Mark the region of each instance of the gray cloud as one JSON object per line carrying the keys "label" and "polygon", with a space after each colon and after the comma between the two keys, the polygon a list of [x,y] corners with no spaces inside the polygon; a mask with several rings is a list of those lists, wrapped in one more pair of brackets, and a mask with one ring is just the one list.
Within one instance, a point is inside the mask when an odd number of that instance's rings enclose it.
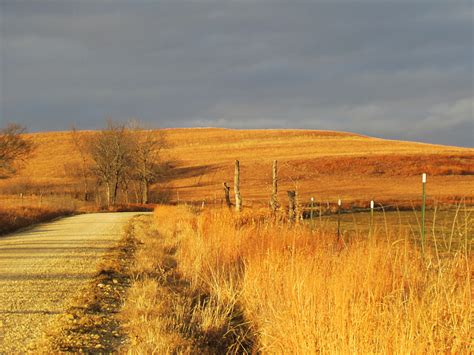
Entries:
{"label": "gray cloud", "polygon": [[83,128],[101,127],[105,115],[124,119],[133,116],[161,126],[176,127],[201,125],[246,128],[279,127],[337,129],[390,138],[408,139],[447,144],[472,146],[474,131],[473,114],[473,6],[471,1],[332,1],[100,1],[78,0],[68,2],[47,0],[27,1],[0,0],[0,99],[1,119],[25,123],[33,130],[67,129],[73,121]]}

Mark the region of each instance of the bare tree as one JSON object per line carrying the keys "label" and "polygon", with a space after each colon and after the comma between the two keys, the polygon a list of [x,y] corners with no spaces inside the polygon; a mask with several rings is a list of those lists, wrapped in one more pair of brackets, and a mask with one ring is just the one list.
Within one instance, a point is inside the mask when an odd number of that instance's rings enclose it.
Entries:
{"label": "bare tree", "polygon": [[6,127],[0,130],[0,176],[7,176],[16,172],[16,163],[23,161],[29,156],[33,149],[33,144],[29,141],[25,139],[23,135],[26,130],[24,126],[11,123],[6,125]]}
{"label": "bare tree", "polygon": [[163,130],[146,130],[138,121],[134,120],[128,124],[132,131],[134,144],[133,156],[135,171],[135,175],[140,184],[141,199],[141,203],[146,204],[149,202],[149,194],[150,186],[157,178],[161,170],[160,157],[160,153],[167,145],[164,132]]}
{"label": "bare tree", "polygon": [[87,142],[81,134],[77,130],[77,128],[73,125],[71,132],[71,139],[76,150],[79,153],[81,161],[80,168],[80,174],[82,179],[83,191],[83,197],[84,201],[89,201],[89,178],[90,166],[87,151]]}
{"label": "bare tree", "polygon": [[133,151],[134,143],[131,135],[125,124],[118,123],[108,120],[106,128],[93,136],[88,143],[88,147],[89,153],[94,163],[93,171],[106,188],[107,206],[116,205],[119,186],[123,181],[128,170],[132,168],[134,163],[133,158]]}
{"label": "bare tree", "polygon": [[[89,141],[86,149],[93,163],[92,173],[105,185],[108,206],[116,204],[119,190],[124,192],[125,200],[128,204],[130,191],[134,193],[137,201],[145,204],[149,202],[149,194],[150,186],[157,178],[163,169],[160,158],[160,151],[167,146],[163,130],[147,130],[137,121],[131,121],[127,124],[118,123],[108,120],[106,129],[95,134]],[[81,155],[86,172],[87,154]],[[84,183],[87,184],[87,176],[84,175]],[[80,144],[76,142],[79,152],[81,149]],[[73,131],[73,138],[77,136],[77,132]]]}

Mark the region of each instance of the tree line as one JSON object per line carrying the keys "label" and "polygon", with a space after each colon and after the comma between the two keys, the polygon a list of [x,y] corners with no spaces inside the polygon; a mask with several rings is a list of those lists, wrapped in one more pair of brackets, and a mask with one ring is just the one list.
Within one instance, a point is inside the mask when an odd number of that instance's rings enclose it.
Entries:
{"label": "tree line", "polygon": [[[123,192],[128,202],[128,194],[133,190],[136,195],[136,203],[148,204],[150,200],[150,187],[164,173],[166,165],[162,161],[160,153],[167,145],[163,130],[149,130],[137,121],[120,122],[108,120],[104,129],[86,134],[73,128],[71,132],[71,140],[75,149],[80,157],[80,165],[68,166],[69,174],[79,177],[82,191],[82,200],[91,201],[94,187],[96,194],[105,194],[105,204],[109,207],[117,205],[119,193]],[[15,124],[9,124],[0,129],[0,177],[9,177],[15,173],[20,162],[25,161],[31,154],[34,148],[33,143],[24,137],[25,127]]]}

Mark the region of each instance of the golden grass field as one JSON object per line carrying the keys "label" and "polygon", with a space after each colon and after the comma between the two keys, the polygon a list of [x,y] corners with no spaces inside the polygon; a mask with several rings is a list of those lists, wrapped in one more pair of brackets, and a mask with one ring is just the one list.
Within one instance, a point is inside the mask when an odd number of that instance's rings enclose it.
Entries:
{"label": "golden grass field", "polygon": [[[295,130],[234,130],[211,128],[191,128],[187,129],[165,129],[169,147],[163,153],[163,158],[171,162],[174,170],[155,185],[155,190],[165,191],[171,201],[203,201],[220,203],[223,197],[222,184],[225,180],[232,184],[235,158],[241,161],[241,190],[245,206],[267,206],[269,198],[271,179],[271,164],[274,159],[279,160],[280,201],[286,202],[286,190],[298,190],[300,201],[304,202],[314,195],[316,199],[334,201],[341,197],[344,201],[359,201],[363,206],[371,199],[382,202],[419,200],[420,188],[420,174],[425,171],[428,175],[428,197],[440,200],[450,200],[463,197],[470,199],[474,198],[474,149],[379,139],[348,133],[325,131]],[[34,155],[16,178],[0,181],[0,188],[25,184],[45,184],[60,191],[72,189],[78,181],[80,158],[73,146],[70,132],[31,133],[27,136],[37,145]],[[92,132],[81,132],[85,137]]]}
{"label": "golden grass field", "polygon": [[276,354],[352,353],[357,354],[392,353],[472,353],[472,337],[470,319],[472,300],[472,257],[470,240],[463,226],[473,222],[461,218],[453,222],[459,227],[452,236],[460,241],[448,254],[439,254],[431,244],[423,256],[418,245],[411,242],[409,227],[401,229],[394,225],[379,225],[369,239],[366,232],[343,241],[337,239],[333,229],[315,227],[312,231],[305,223],[292,225],[276,220],[267,214],[256,215],[249,210],[240,214],[221,209],[206,208],[200,212],[185,206],[158,206],[153,221],[141,221],[135,228],[139,244],[132,270],[133,282],[119,316],[131,341],[126,350],[132,353],[251,353]]}

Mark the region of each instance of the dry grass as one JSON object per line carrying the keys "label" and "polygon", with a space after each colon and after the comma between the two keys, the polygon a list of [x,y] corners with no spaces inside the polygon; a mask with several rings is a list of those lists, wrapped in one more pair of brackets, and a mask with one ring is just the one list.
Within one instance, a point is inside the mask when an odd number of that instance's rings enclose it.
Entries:
{"label": "dry grass", "polygon": [[[267,204],[270,190],[272,159],[280,160],[280,200],[285,200],[285,190],[298,188],[301,200],[305,200],[311,195],[327,200],[341,198],[345,200],[412,200],[418,197],[420,186],[419,174],[425,172],[429,174],[429,194],[439,200],[451,198],[455,196],[474,197],[474,149],[378,139],[347,133],[324,131],[290,130],[232,130],[207,128],[197,129],[166,129],[169,146],[163,157],[173,162],[173,171],[154,186],[154,190],[167,192],[171,201],[206,201],[210,202],[222,200],[222,183],[233,179],[233,159],[241,159],[242,181],[241,188],[245,206]],[[32,134],[28,136],[37,146],[33,157],[18,177],[0,182],[0,191],[20,190],[25,186],[33,186],[48,185],[50,189],[59,193],[81,191],[77,184],[79,177],[70,173],[79,170],[80,158],[74,149],[68,132]],[[92,132],[80,132],[85,137]]]}
{"label": "dry grass", "polygon": [[[210,295],[214,301],[208,313],[222,314],[221,310],[230,307],[240,307],[255,339],[254,351],[265,353],[428,353],[439,352],[468,353],[473,351],[471,340],[470,326],[472,261],[471,244],[466,243],[464,249],[440,259],[429,250],[423,258],[418,249],[409,242],[409,233],[390,226],[388,235],[374,235],[369,241],[366,236],[343,242],[336,240],[333,232],[321,230],[312,232],[303,225],[289,226],[261,215],[256,217],[247,213],[235,215],[227,211],[207,210],[197,214],[185,207],[171,207],[159,206],[155,212],[157,233],[173,241],[177,270],[181,276],[190,281],[190,287]],[[147,332],[149,317],[157,308],[149,302],[160,302],[160,293],[155,293],[156,288],[146,281],[146,286],[152,294],[142,294],[140,303],[149,305],[149,314],[138,319],[142,322],[142,332]],[[470,241],[472,236],[460,236]]]}
{"label": "dry grass", "polygon": [[35,224],[52,220],[58,217],[71,214],[74,210],[69,209],[45,207],[16,207],[10,208],[0,207],[0,235],[8,233]]}
{"label": "dry grass", "polygon": [[[154,276],[159,273],[165,257],[164,250],[159,238],[151,238],[143,220],[135,224],[134,234],[139,246],[136,252],[135,262],[132,266],[131,271],[133,282],[127,294],[126,300],[120,314],[121,319],[130,341],[129,352],[134,354],[155,353],[169,353],[174,349],[179,349],[183,351],[192,345],[180,336],[178,319],[183,315],[175,314],[171,311],[174,306],[170,303],[174,300],[160,284],[160,279]],[[176,321],[172,320],[176,315]]]}
{"label": "dry grass", "polygon": [[21,198],[17,196],[0,196],[0,235],[8,233],[35,224],[52,220],[58,217],[69,215],[76,211],[77,207],[75,203],[69,199],[59,198],[32,196]]}
{"label": "dry grass", "polygon": [[131,271],[133,281],[120,314],[124,329],[128,335],[130,341],[127,347],[121,350],[134,354],[191,353],[210,353],[241,352],[249,347],[250,340],[247,336],[247,330],[237,309],[235,303],[223,303],[204,290],[193,288],[187,280],[182,278],[176,267],[175,253],[177,249],[176,238],[169,234],[158,232],[153,226],[153,221],[144,217],[135,226],[135,235],[139,243],[134,264]]}

